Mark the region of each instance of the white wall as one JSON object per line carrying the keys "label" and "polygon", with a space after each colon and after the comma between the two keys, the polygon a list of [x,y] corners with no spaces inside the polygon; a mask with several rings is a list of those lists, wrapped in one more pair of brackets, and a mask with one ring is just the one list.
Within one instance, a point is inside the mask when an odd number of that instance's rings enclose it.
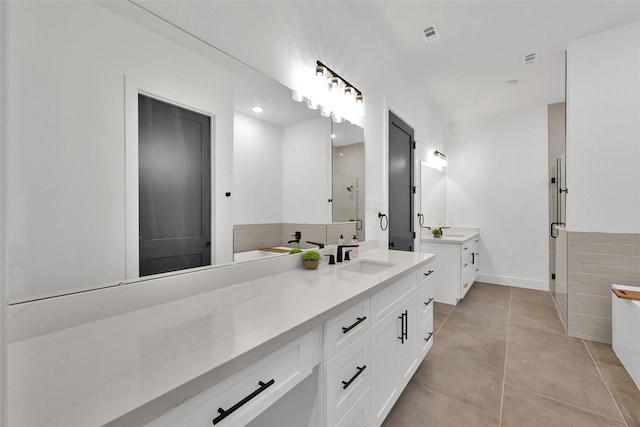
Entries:
{"label": "white wall", "polygon": [[212,201],[215,221],[214,231],[216,262],[230,261],[232,257],[232,205],[223,193],[232,190],[232,131],[233,109],[232,79],[228,71],[203,58],[119,17],[92,2],[10,2],[9,67],[7,173],[7,238],[9,294],[11,299],[122,280],[125,276],[125,187],[129,181],[125,181],[125,99],[124,76],[161,93],[155,94],[213,114],[215,197]]}
{"label": "white wall", "polygon": [[481,236],[481,272],[479,281],[548,290],[548,181],[547,160],[548,142],[547,105],[454,124],[448,127],[446,154],[448,158],[446,212],[449,225],[479,227]]}
{"label": "white wall", "polygon": [[332,222],[331,213],[331,205],[328,201],[331,197],[331,131],[329,119],[324,117],[320,117],[285,127],[283,131],[282,187],[283,209],[283,222],[290,223],[325,224]]}
{"label": "white wall", "polygon": [[283,212],[283,182],[282,178],[283,146],[283,131],[281,127],[235,112],[234,117],[233,180],[233,190],[232,195],[234,224],[257,224],[278,223],[282,222]]}
{"label": "white wall", "polygon": [[567,226],[567,231],[599,232],[640,233],[640,22],[625,26],[571,42],[568,47],[567,108]]}

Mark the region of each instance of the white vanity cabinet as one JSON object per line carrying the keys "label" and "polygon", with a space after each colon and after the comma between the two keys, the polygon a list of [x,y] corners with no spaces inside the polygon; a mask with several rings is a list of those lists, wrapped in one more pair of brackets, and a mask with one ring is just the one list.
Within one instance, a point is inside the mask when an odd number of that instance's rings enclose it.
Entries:
{"label": "white vanity cabinet", "polygon": [[478,234],[474,234],[464,239],[425,239],[421,240],[421,251],[436,254],[436,259],[433,264],[437,273],[437,284],[434,288],[434,299],[438,302],[454,305],[465,296],[477,278],[480,270],[479,264],[480,254],[479,248],[480,238]]}

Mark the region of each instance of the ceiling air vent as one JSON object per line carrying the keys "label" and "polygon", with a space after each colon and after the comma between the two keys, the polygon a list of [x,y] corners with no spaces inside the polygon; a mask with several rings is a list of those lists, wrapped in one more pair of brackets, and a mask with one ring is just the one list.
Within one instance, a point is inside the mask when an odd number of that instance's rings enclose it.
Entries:
{"label": "ceiling air vent", "polygon": [[536,51],[528,53],[523,56],[523,63],[526,65],[531,65],[537,62],[538,62],[539,57],[539,53]]}
{"label": "ceiling air vent", "polygon": [[440,35],[438,31],[437,26],[434,24],[423,29],[422,34],[423,32],[423,40],[427,43],[440,39]]}

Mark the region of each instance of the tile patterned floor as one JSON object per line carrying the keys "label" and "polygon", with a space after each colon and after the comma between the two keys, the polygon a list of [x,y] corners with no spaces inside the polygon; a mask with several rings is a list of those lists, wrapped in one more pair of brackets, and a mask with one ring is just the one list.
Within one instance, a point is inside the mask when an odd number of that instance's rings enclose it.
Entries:
{"label": "tile patterned floor", "polygon": [[640,393],[609,345],[569,337],[565,335],[549,293],[476,282],[464,299],[456,307],[437,303],[434,307],[435,344],[385,421],[383,427],[469,426],[564,427],[640,427]]}

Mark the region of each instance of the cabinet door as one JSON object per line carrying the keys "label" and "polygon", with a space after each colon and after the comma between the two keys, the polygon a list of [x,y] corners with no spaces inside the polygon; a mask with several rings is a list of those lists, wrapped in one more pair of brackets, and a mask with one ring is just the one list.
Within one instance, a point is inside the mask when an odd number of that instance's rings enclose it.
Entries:
{"label": "cabinet door", "polygon": [[375,325],[370,332],[371,341],[370,345],[371,373],[371,420],[373,426],[379,426],[387,415],[399,395],[399,391],[396,381],[396,370],[397,348],[400,342],[399,338],[401,330],[401,319],[398,319],[397,310],[390,313]]}
{"label": "cabinet door", "polygon": [[372,368],[371,385],[371,409],[372,425],[379,426],[385,418],[415,371],[418,363],[417,344],[419,337],[417,332],[418,326],[417,293],[414,293],[397,308],[374,326],[371,330],[371,364]]}
{"label": "cabinet door", "polygon": [[418,360],[417,350],[419,318],[417,307],[417,296],[416,294],[401,306],[397,313],[401,324],[401,333],[404,332],[404,338],[396,341],[396,346],[397,350],[396,367],[397,378],[396,383],[400,390],[403,390],[417,368]]}

